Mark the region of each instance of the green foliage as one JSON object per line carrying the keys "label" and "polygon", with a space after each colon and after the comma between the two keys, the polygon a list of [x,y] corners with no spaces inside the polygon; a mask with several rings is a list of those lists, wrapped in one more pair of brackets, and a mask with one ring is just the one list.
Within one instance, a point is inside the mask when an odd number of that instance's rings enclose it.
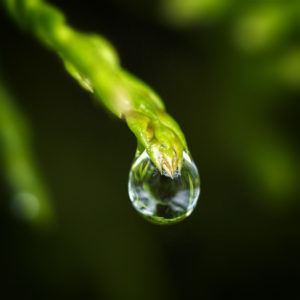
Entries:
{"label": "green foliage", "polygon": [[60,11],[41,0],[27,0],[23,1],[13,0],[6,0],[3,2],[7,10],[20,26],[34,34],[37,38],[55,52],[60,55],[69,73],[86,89],[94,94],[95,98],[117,117],[125,119],[129,127],[136,137],[139,145],[139,151],[145,149],[159,170],[163,169],[171,176],[177,168],[181,170],[183,150],[187,148],[185,138],[178,125],[171,116],[166,113],[162,101],[156,93],[144,83],[120,67],[118,55],[108,41],[97,35],[78,32],[66,24],[63,16]]}
{"label": "green foliage", "polygon": [[16,217],[30,221],[34,223],[47,222],[51,219],[53,215],[48,193],[38,171],[31,148],[30,141],[30,134],[27,122],[22,114],[15,105],[12,97],[0,81],[0,150],[3,160],[3,164],[7,181],[13,193],[14,197],[12,203],[12,209]]}

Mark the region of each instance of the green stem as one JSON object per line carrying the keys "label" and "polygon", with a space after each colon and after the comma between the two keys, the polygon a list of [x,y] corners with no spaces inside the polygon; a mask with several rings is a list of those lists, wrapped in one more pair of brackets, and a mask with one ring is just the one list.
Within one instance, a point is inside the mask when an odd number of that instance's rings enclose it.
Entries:
{"label": "green stem", "polygon": [[12,191],[13,195],[12,207],[13,211],[17,217],[28,220],[34,223],[47,222],[53,219],[53,212],[49,197],[36,165],[32,152],[30,142],[30,134],[27,122],[14,103],[12,97],[4,86],[0,80],[0,153],[2,157],[4,169],[7,181]]}
{"label": "green stem", "polygon": [[92,34],[80,33],[69,26],[65,21],[63,14],[52,6],[41,0],[2,0],[4,6],[15,21],[22,27],[33,34],[43,43],[59,55],[62,59],[68,72],[86,89],[94,94],[95,98],[117,117],[125,119],[130,129],[136,136],[140,150],[145,149],[160,171],[165,170],[171,177],[177,168],[181,169],[182,164],[183,150],[187,150],[187,145],[181,129],[172,117],[166,113],[163,102],[155,92],[144,83],[129,73],[120,66],[118,55],[110,43],[102,37]]}

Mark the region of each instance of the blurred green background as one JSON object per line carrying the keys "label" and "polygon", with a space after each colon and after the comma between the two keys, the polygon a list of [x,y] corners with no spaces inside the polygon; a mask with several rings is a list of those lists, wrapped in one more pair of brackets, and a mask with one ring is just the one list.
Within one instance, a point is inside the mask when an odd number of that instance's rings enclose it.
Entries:
{"label": "blurred green background", "polygon": [[[132,208],[127,191],[128,172],[135,153],[136,141],[125,124],[107,114],[92,99],[65,71],[60,60],[31,37],[18,30],[4,13],[0,13],[1,42],[0,47],[1,78],[31,127],[33,156],[45,184],[54,210],[52,220],[34,222],[34,214],[25,215],[15,207],[15,192],[8,182],[5,168],[7,156],[2,155],[0,160],[1,284],[1,299],[259,299],[298,299],[300,274],[299,128],[300,62],[300,1],[171,0],[159,1],[57,1],[49,1],[64,11],[70,24],[80,30],[102,34],[114,44],[120,55],[123,66],[152,86],[164,100],[169,112],[180,124],[186,136],[191,152],[200,172],[202,188],[198,206],[192,215],[182,223],[168,227],[157,226],[146,222]],[[5,151],[5,138],[0,143],[0,155]]]}

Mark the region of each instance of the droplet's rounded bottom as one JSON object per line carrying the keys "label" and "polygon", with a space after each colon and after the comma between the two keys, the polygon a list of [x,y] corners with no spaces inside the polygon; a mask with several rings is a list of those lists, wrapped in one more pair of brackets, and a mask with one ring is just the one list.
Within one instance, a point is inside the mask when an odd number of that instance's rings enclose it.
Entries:
{"label": "droplet's rounded bottom", "polygon": [[194,163],[188,154],[184,151],[183,158],[183,164],[180,174],[177,170],[172,178],[164,172],[161,174],[151,160],[145,150],[141,155],[136,158],[132,166],[129,176],[129,182],[128,187],[130,199],[135,209],[145,218],[149,221],[156,224],[165,225],[176,223],[184,219],[191,214],[195,207],[200,193],[200,181],[198,172]]}
{"label": "droplet's rounded bottom", "polygon": [[192,211],[189,211],[191,212],[187,214],[182,216],[170,219],[165,218],[163,217],[153,216],[149,216],[143,215],[143,214],[139,212],[142,216],[143,217],[148,221],[155,224],[160,225],[169,225],[177,223],[181,221],[190,215]]}

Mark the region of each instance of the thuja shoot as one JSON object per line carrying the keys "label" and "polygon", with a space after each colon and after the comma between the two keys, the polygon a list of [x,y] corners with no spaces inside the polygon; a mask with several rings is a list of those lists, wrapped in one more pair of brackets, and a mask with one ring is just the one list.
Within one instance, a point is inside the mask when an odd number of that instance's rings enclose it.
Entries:
{"label": "thuja shoot", "polygon": [[95,99],[108,110],[119,118],[124,119],[137,139],[137,147],[136,158],[131,169],[129,179],[129,195],[134,207],[144,216],[155,223],[168,224],[181,220],[190,214],[195,206],[199,195],[200,183],[197,169],[191,158],[185,138],[178,124],[166,111],[162,100],[149,86],[122,68],[116,51],[108,41],[99,35],[82,33],[74,29],[67,24],[63,15],[59,10],[42,0],[3,0],[2,4],[12,18],[21,27],[32,34],[45,45],[60,56],[68,72],[78,81],[81,86],[94,95]]}

